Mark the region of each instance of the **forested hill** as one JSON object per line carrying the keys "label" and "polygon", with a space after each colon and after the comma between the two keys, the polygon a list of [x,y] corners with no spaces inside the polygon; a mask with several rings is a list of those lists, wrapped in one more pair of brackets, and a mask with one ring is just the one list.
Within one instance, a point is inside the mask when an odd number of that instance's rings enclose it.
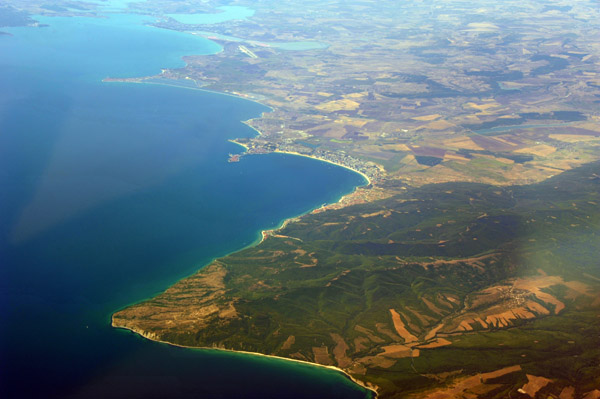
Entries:
{"label": "forested hill", "polygon": [[597,254],[600,247],[600,163],[592,163],[534,185],[502,187],[461,183],[436,184],[404,190],[385,200],[307,215],[271,234],[260,244],[220,259],[156,297],[114,314],[113,325],[132,329],[148,337],[189,346],[218,347],[264,353],[338,366],[362,381],[376,385],[382,397],[426,397],[430,393],[447,390],[450,398],[470,392],[480,398],[534,397],[537,391],[558,395],[573,388],[576,398],[599,387],[600,331],[600,267]]}

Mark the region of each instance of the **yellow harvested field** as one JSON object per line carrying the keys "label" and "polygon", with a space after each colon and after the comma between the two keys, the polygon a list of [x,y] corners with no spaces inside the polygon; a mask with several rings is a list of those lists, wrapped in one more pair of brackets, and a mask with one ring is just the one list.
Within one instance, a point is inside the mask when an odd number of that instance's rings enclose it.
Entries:
{"label": "yellow harvested field", "polygon": [[316,94],[323,97],[329,97],[333,95],[333,93],[323,92],[317,92]]}
{"label": "yellow harvested field", "polygon": [[[429,399],[445,399],[468,398],[474,398],[478,397],[472,393],[479,390],[478,388],[484,388],[483,384],[488,380],[519,371],[522,368],[518,365],[507,367],[502,369],[487,373],[480,374],[473,376],[459,379],[448,387],[443,388],[437,387],[427,392],[420,393],[410,398]],[[489,387],[496,387],[496,385],[489,384]]]}
{"label": "yellow harvested field", "polygon": [[430,310],[439,315],[443,315],[444,312],[433,304],[433,303],[426,298],[425,297],[421,297],[421,299]]}
{"label": "yellow harvested field", "polygon": [[549,379],[542,377],[526,374],[528,381],[518,392],[522,391],[528,395],[532,398],[534,398],[538,391],[553,381]]}
{"label": "yellow harvested field", "polygon": [[329,357],[328,348],[324,346],[322,347],[313,347],[312,349],[314,357],[315,362],[319,364],[328,365],[332,365],[332,360],[330,356]]}
{"label": "yellow harvested field", "polygon": [[448,147],[462,149],[466,149],[479,151],[484,149],[478,145],[470,138],[466,136],[458,137],[448,140],[444,141],[444,145]]}
{"label": "yellow harvested field", "polygon": [[227,307],[221,307],[218,314],[221,319],[235,318],[238,317],[238,313],[234,305],[233,301],[227,303]]}
{"label": "yellow harvested field", "polygon": [[368,339],[364,337],[359,337],[354,339],[355,352],[359,352],[367,348],[368,347],[364,345],[369,343],[369,339]]}
{"label": "yellow harvested field", "polygon": [[595,389],[595,390],[589,392],[584,395],[583,399],[600,399],[600,391],[599,389]]}
{"label": "yellow harvested field", "polygon": [[559,399],[574,399],[575,397],[575,388],[571,386],[570,386],[563,388],[559,396]]}
{"label": "yellow harvested field", "polygon": [[[422,330],[419,326],[414,324],[411,319],[407,311],[407,313],[398,312],[403,320],[406,320],[406,324],[408,329],[418,334],[422,332]],[[427,324],[429,323],[424,323]]]}
{"label": "yellow harvested field", "polygon": [[392,215],[391,211],[387,210],[384,210],[380,211],[368,214],[363,214],[359,216],[363,218],[368,218],[382,215],[384,217],[388,217]]}
{"label": "yellow harvested field", "polygon": [[336,342],[336,346],[333,350],[333,354],[339,367],[343,368],[347,367],[352,363],[351,359],[347,357],[346,353],[349,348],[347,344],[339,334],[331,333],[332,339]]}
{"label": "yellow harvested field", "polygon": [[374,335],[372,331],[366,328],[359,325],[356,325],[354,329],[359,332],[363,333],[364,334],[368,337],[368,339],[375,343],[383,343],[384,341],[383,339],[375,335]]}
{"label": "yellow harvested field", "polygon": [[503,80],[502,85],[507,89],[519,89],[524,87],[531,86],[531,84],[514,82],[504,81]]}
{"label": "yellow harvested field", "polygon": [[466,103],[463,105],[466,107],[472,108],[481,111],[485,111],[491,108],[499,107],[500,106],[497,102],[493,101],[489,102],[488,102],[481,104],[477,104],[472,102]]}
{"label": "yellow harvested field", "polygon": [[476,317],[474,320],[479,323],[485,328],[488,328],[488,326],[486,322],[479,317]]}
{"label": "yellow harvested field", "polygon": [[364,364],[365,366],[372,367],[389,368],[396,364],[397,360],[390,358],[382,356],[367,356],[362,358],[358,359],[358,362]]}
{"label": "yellow harvested field", "polygon": [[552,134],[547,137],[556,140],[570,143],[581,142],[587,142],[600,141],[600,137],[585,135],[563,134]]}
{"label": "yellow harvested field", "polygon": [[495,160],[502,163],[506,164],[511,165],[515,163],[515,161],[507,158],[500,157],[496,157]]}
{"label": "yellow harvested field", "polygon": [[385,151],[387,150],[396,151],[410,151],[410,150],[407,145],[403,144],[385,144],[383,145],[375,148],[380,151],[382,150]]}
{"label": "yellow harvested field", "polygon": [[455,127],[455,125],[449,122],[442,120],[438,120],[440,121],[435,121],[425,125],[420,128],[424,128],[432,130],[444,130],[453,127]]}
{"label": "yellow harvested field", "polygon": [[484,382],[490,379],[496,378],[505,375],[521,370],[521,366],[519,365],[515,365],[517,366],[512,366],[508,367],[498,370],[492,372],[484,373],[480,375],[481,378]]}
{"label": "yellow harvested field", "polygon": [[385,357],[397,359],[409,357],[419,357],[420,353],[419,349],[413,349],[405,345],[393,344],[395,345],[388,345],[383,347],[384,353],[379,354],[378,356],[383,356]]}
{"label": "yellow harvested field", "polygon": [[499,327],[507,327],[512,324],[512,320],[523,319],[528,319],[535,318],[535,314],[532,313],[523,308],[514,308],[507,311],[499,313],[488,315],[485,318],[485,323],[492,326]]}
{"label": "yellow harvested field", "polygon": [[565,285],[564,280],[558,276],[537,276],[529,278],[516,279],[513,284],[514,288],[526,290],[531,292],[539,299],[544,302],[555,306],[554,313],[557,314],[566,307],[561,301],[560,301],[551,295],[540,290],[553,285]]}
{"label": "yellow harvested field", "polygon": [[375,325],[377,329],[378,332],[382,334],[387,336],[396,342],[400,342],[402,339],[400,336],[390,330],[387,323],[376,323]]}
{"label": "yellow harvested field", "polygon": [[418,164],[414,155],[410,154],[407,154],[401,161],[401,163],[408,165],[416,165]]}
{"label": "yellow harvested field", "polygon": [[448,161],[451,160],[468,162],[471,160],[467,158],[456,154],[446,153],[444,156],[444,160]]}
{"label": "yellow harvested field", "polygon": [[342,100],[336,100],[320,104],[315,107],[320,110],[328,112],[332,112],[344,110],[353,110],[357,109],[361,104],[357,102],[352,100],[344,99]]}
{"label": "yellow harvested field", "polygon": [[481,158],[485,158],[494,160],[502,163],[511,165],[515,163],[514,160],[506,159],[508,158],[499,157],[495,157],[491,155],[483,154],[478,154],[477,157]]}
{"label": "yellow harvested field", "polygon": [[341,139],[345,134],[346,136],[347,132],[344,128],[343,125],[335,124],[326,125],[327,131],[323,136],[328,138],[332,138]]}
{"label": "yellow harvested field", "polygon": [[545,144],[542,144],[531,147],[528,147],[513,151],[516,153],[521,153],[532,154],[538,156],[544,157],[553,153],[556,152],[556,148]]}
{"label": "yellow harvested field", "polygon": [[532,165],[539,169],[550,172],[556,173],[556,174],[564,172],[563,171],[563,170],[546,166],[540,165]]}
{"label": "yellow harvested field", "polygon": [[367,119],[362,119],[346,117],[345,116],[337,119],[333,122],[340,124],[349,125],[357,127],[362,127],[366,124],[372,121],[373,120]]}
{"label": "yellow harvested field", "polygon": [[425,339],[425,341],[432,339],[436,335],[438,331],[444,327],[444,324],[440,324],[438,325],[427,333],[424,339]]}
{"label": "yellow harvested field", "polygon": [[495,140],[504,144],[506,144],[512,146],[517,146],[517,144],[513,142],[507,140],[500,137],[495,137]]}
{"label": "yellow harvested field", "polygon": [[420,321],[423,325],[427,325],[431,323],[432,322],[436,321],[436,319],[430,316],[419,313],[418,311],[406,305],[405,310],[406,311],[410,312],[410,315],[412,315],[420,320]]}
{"label": "yellow harvested field", "polygon": [[[472,331],[477,323],[484,329],[496,327],[501,328],[509,327],[517,320],[526,320],[553,313],[557,314],[565,308],[565,304],[552,295],[543,291],[545,288],[557,285],[562,285],[568,289],[566,297],[573,300],[582,295],[594,298],[593,291],[589,285],[575,281],[564,281],[561,277],[542,274],[537,276],[512,280],[508,285],[492,287],[483,290],[476,294],[470,303],[469,307],[478,309],[477,313],[468,313],[445,321],[442,327],[440,324],[426,334],[425,340],[429,340],[435,337],[436,333],[442,328],[444,332],[451,333]],[[507,304],[503,298],[510,285],[512,289],[527,291],[535,296],[538,300],[526,299],[517,306]],[[488,304],[494,305],[486,309],[478,310]]]}
{"label": "yellow harvested field", "polygon": [[[554,167],[559,169],[568,170],[573,168],[585,162],[581,160],[569,159],[552,159],[552,161],[541,165],[546,166]],[[547,164],[550,163],[550,165]]]}
{"label": "yellow harvested field", "polygon": [[[444,324],[443,331],[450,333],[472,331],[477,323],[484,329],[495,328],[503,328],[511,326],[515,321],[531,319],[552,313],[558,314],[565,308],[565,304],[552,295],[543,291],[545,288],[557,285],[562,285],[568,289],[566,297],[572,299],[584,295],[593,298],[593,291],[590,286],[580,282],[574,281],[565,282],[561,277],[557,276],[541,275],[513,280],[509,283],[512,289],[527,291],[535,296],[538,300],[526,299],[517,306],[506,303],[503,298],[509,286],[498,286],[485,289],[476,294],[470,303],[469,307],[478,309],[477,313],[469,313],[447,320]],[[426,339],[432,339],[441,327],[437,327],[426,335]],[[494,305],[486,309],[478,310],[488,304]]]}
{"label": "yellow harvested field", "polygon": [[406,343],[414,342],[418,340],[418,338],[410,333],[406,328],[399,314],[393,309],[389,309],[396,332],[403,338]]}
{"label": "yellow harvested field", "polygon": [[[564,282],[564,285],[568,287],[571,290],[579,294],[581,294],[589,296],[594,296],[595,292],[590,286],[581,282],[575,281],[567,281],[569,282]],[[567,298],[572,298],[573,293],[571,292],[567,294]],[[589,202],[593,204],[591,201]]]}
{"label": "yellow harvested field", "polygon": [[526,304],[527,308],[533,312],[540,314],[545,315],[550,313],[549,310],[540,304],[534,301],[527,301]]}
{"label": "yellow harvested field", "polygon": [[472,319],[468,320],[462,320],[458,327],[455,331],[472,331],[473,329],[469,322],[471,322],[474,320]]}
{"label": "yellow harvested field", "polygon": [[508,287],[500,285],[487,288],[478,292],[478,293],[471,295],[469,308],[476,308],[492,303],[497,302],[501,297],[503,291]]}
{"label": "yellow harvested field", "polygon": [[411,119],[419,121],[432,121],[440,118],[442,116],[439,114],[431,114],[433,115],[428,115],[416,117],[411,118]]}
{"label": "yellow harvested field", "polygon": [[582,123],[581,124],[577,124],[577,128],[578,127],[594,131],[596,131],[600,132],[600,125],[596,119],[595,121]]}
{"label": "yellow harvested field", "polygon": [[356,99],[364,97],[369,94],[366,92],[360,92],[358,93],[352,93],[342,96],[346,99],[351,98]]}
{"label": "yellow harvested field", "polygon": [[282,347],[282,349],[290,349],[291,347],[295,342],[295,336],[291,335],[290,335],[283,344]]}

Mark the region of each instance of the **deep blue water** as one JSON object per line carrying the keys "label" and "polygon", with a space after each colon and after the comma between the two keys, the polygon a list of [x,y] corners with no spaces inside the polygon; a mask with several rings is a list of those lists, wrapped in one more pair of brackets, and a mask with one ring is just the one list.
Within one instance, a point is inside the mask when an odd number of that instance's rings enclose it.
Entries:
{"label": "deep blue water", "polygon": [[109,18],[38,18],[50,27],[9,29],[14,36],[0,36],[0,397],[5,398],[242,398],[364,398],[368,393],[334,371],[284,361],[216,351],[181,349],[149,341],[108,325],[112,311],[151,296],[215,258],[255,242],[260,230],[278,225],[282,220],[334,200],[365,182],[362,177],[345,169],[300,157],[283,155],[245,156],[240,163],[227,163],[227,154],[241,149],[226,139],[256,134],[240,122],[269,110],[260,104],[206,92],[163,86],[100,82],[105,77],[139,76],[159,73],[160,68],[181,66],[183,54],[209,54],[219,50],[217,45],[199,37],[143,26],[144,17],[114,14]]}

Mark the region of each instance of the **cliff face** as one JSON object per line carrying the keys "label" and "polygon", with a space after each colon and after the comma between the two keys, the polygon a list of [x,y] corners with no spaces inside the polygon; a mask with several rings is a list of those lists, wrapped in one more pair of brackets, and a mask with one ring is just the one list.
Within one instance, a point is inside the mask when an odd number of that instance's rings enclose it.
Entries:
{"label": "cliff face", "polygon": [[157,297],[149,301],[134,305],[113,314],[112,319],[112,326],[126,328],[138,333],[150,339],[175,343],[180,343],[186,335],[191,335],[185,342],[190,343],[191,336],[197,331],[207,328],[215,320],[226,320],[237,317],[237,313],[232,300],[227,301],[224,279],[227,273],[223,263],[215,262],[196,274],[180,281]]}
{"label": "cliff face", "polygon": [[[114,313],[113,326],[128,328],[149,338],[187,346],[216,347],[269,354],[340,367],[358,379],[378,386],[382,396],[426,395],[427,390],[452,381],[464,391],[474,390],[487,397],[498,397],[522,388],[527,375],[547,379],[546,389],[553,393],[571,385],[579,391],[590,391],[598,382],[599,337],[600,279],[596,257],[600,242],[597,234],[600,218],[597,205],[600,165],[592,164],[534,186],[501,188],[474,184],[430,185],[375,202],[307,215],[268,236],[262,243],[216,261],[152,299]],[[464,378],[482,372],[489,373],[483,378],[461,385]],[[568,377],[554,365],[560,363],[578,377]]]}

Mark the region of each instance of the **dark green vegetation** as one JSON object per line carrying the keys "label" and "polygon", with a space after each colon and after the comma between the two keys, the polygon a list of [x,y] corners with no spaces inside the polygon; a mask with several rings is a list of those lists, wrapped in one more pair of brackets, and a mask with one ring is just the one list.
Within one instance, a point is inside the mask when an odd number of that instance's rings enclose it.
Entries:
{"label": "dark green vegetation", "polygon": [[444,160],[441,158],[430,156],[420,156],[416,155],[415,158],[418,163],[422,165],[433,166],[434,166],[442,162]]}
{"label": "dark green vegetation", "polygon": [[550,379],[543,392],[559,395],[564,387],[574,386],[577,398],[600,385],[600,326],[598,322],[600,271],[598,260],[600,214],[598,207],[600,184],[600,163],[593,163],[532,186],[497,187],[483,184],[445,183],[404,190],[387,199],[306,216],[271,234],[260,244],[221,259],[153,299],[115,313],[112,324],[132,329],[152,338],[190,346],[213,346],[258,352],[340,366],[362,381],[378,386],[382,397],[426,396],[426,391],[457,382],[454,378],[493,371],[515,365],[519,369],[464,383],[481,398],[526,397],[516,391],[528,381],[524,373]]}

